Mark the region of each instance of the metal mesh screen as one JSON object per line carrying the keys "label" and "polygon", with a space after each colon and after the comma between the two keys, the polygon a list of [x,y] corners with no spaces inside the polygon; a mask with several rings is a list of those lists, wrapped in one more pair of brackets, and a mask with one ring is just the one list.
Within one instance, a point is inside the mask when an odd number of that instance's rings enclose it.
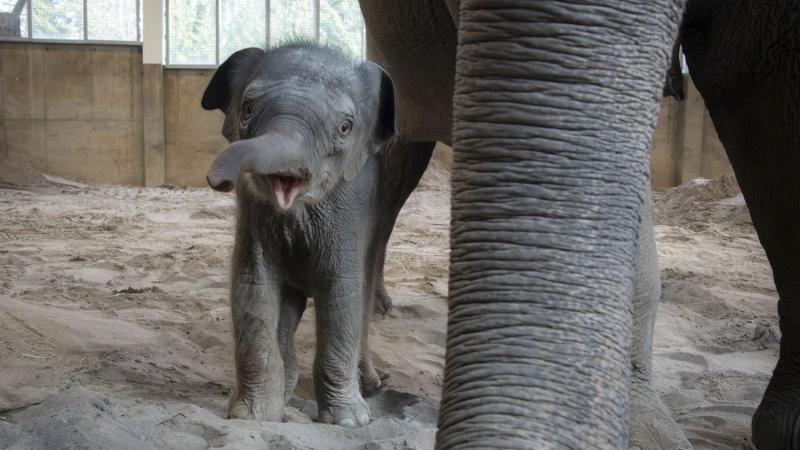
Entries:
{"label": "metal mesh screen", "polygon": [[320,43],[336,45],[349,53],[355,58],[364,59],[365,55],[364,26],[358,0],[320,0],[320,28],[319,33]]}
{"label": "metal mesh screen", "polygon": [[87,0],[87,6],[88,40],[112,40],[137,41],[137,25],[136,21],[137,9],[136,0]]}
{"label": "metal mesh screen", "polygon": [[301,39],[315,40],[315,7],[313,0],[270,0],[270,46],[278,45],[288,40]]}
{"label": "metal mesh screen", "polygon": [[[268,44],[274,46],[289,40],[302,39],[337,45],[356,58],[365,59],[365,45],[364,26],[357,0],[167,0],[167,63],[174,65],[211,65],[221,63],[237,50],[248,47],[264,47]],[[126,3],[135,0],[123,0],[126,13],[120,8],[119,17],[129,14],[135,16],[135,5],[132,14]],[[93,31],[89,39],[122,39],[117,37],[102,37],[100,32],[95,35]],[[90,16],[90,30],[94,30],[95,16]],[[102,4],[113,0],[88,0],[94,3]],[[133,30],[124,33],[137,32],[134,25]],[[115,29],[128,28],[121,25]]]}
{"label": "metal mesh screen", "polygon": [[83,39],[83,0],[32,0],[32,38],[51,39],[63,39],[68,40]]}
{"label": "metal mesh screen", "polygon": [[216,2],[212,0],[173,0],[168,2],[168,64],[184,64],[211,65],[216,64]]}
{"label": "metal mesh screen", "polygon": [[220,24],[219,63],[223,62],[233,53],[238,50],[249,47],[265,48],[267,39],[266,20],[266,2],[262,0],[225,0],[220,3]]}

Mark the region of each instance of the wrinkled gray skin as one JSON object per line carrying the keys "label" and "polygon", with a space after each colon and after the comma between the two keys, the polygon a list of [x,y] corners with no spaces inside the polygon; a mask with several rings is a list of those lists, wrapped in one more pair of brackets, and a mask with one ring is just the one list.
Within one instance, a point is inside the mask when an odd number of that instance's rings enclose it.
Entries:
{"label": "wrinkled gray skin", "polygon": [[383,257],[383,249],[376,245],[383,221],[378,205],[387,188],[379,182],[387,167],[386,156],[378,151],[396,134],[392,79],[375,63],[355,64],[336,51],[307,44],[294,44],[270,50],[246,49],[233,54],[215,73],[201,101],[205,109],[219,108],[226,113],[223,133],[232,143],[219,154],[208,173],[210,187],[224,192],[236,188],[238,210],[232,270],[231,302],[235,343],[236,386],[227,410],[229,417],[281,421],[284,403],[297,383],[297,372],[293,336],[309,296],[315,299],[317,348],[314,366],[314,381],[320,421],[350,427],[369,423],[369,409],[360,392],[376,390],[382,383],[373,369],[368,346],[368,322],[375,291],[377,259]]}
{"label": "wrinkled gray skin", "polygon": [[395,80],[399,129],[408,152],[437,140],[454,144],[450,300],[445,380],[438,435],[439,448],[621,448],[627,445],[646,449],[691,447],[651,388],[651,340],[660,287],[647,186],[650,141],[667,66],[672,59],[667,92],[676,92],[681,84],[674,43],[684,46],[690,72],[704,99],[733,166],[774,272],[779,295],[782,337],[780,362],[753,421],[753,440],[760,450],[800,447],[800,299],[800,216],[800,51],[800,3],[792,0],[690,0],[682,24],[683,0],[602,1],[418,0],[360,0],[367,27],[370,57],[386,69]]}

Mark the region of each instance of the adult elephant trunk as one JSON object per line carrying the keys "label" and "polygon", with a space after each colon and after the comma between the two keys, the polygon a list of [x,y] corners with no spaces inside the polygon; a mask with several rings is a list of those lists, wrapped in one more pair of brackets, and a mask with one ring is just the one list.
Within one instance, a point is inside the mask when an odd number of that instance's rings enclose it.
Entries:
{"label": "adult elephant trunk", "polygon": [[521,2],[462,0],[459,13],[459,36],[454,103],[454,143],[449,314],[445,377],[437,440],[437,448],[625,448],[627,444],[632,297],[639,213],[649,172],[649,149],[668,60],[682,11],[682,0]]}

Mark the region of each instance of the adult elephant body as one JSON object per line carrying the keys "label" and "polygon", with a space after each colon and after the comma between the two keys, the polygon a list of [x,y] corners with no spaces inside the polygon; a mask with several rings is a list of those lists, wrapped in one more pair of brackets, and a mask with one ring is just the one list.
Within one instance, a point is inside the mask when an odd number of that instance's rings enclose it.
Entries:
{"label": "adult elephant body", "polygon": [[[629,444],[645,448],[685,448],[690,447],[650,386],[650,351],[653,322],[660,289],[647,197],[648,154],[663,81],[684,8],[683,0],[540,2],[446,0],[360,0],[367,27],[369,54],[394,77],[401,139],[392,150],[408,169],[395,172],[405,188],[391,209],[396,212],[417,182],[435,140],[454,144],[451,270],[447,357],[438,439],[439,447],[513,447],[618,448]],[[796,275],[800,253],[798,222],[800,106],[797,2],[787,0],[747,1],[691,0],[679,35],[693,76],[707,104],[722,141],[728,151],[776,277],[783,335],[780,364],[754,421],[754,439],[759,448],[798,448],[800,389],[790,383],[800,374],[797,327],[800,289]]]}

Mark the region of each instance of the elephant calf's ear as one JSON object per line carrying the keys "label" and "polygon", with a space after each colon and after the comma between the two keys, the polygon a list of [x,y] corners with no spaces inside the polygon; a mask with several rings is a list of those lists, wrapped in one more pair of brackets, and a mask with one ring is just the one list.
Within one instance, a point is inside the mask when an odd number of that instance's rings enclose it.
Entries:
{"label": "elephant calf's ear", "polygon": [[375,125],[372,138],[375,147],[374,151],[378,151],[384,143],[398,134],[396,122],[396,112],[394,84],[388,73],[378,65],[370,61],[364,63],[370,86],[369,92],[373,99],[377,112]]}
{"label": "elephant calf's ear", "polygon": [[264,51],[258,48],[248,48],[238,51],[233,54],[216,70],[203,95],[201,102],[202,107],[207,110],[220,109],[225,113],[226,117],[222,133],[229,141],[234,140],[238,120],[235,108],[232,108],[235,99],[244,87],[247,78],[263,55]]}
{"label": "elephant calf's ear", "polygon": [[368,116],[375,118],[368,144],[363,148],[359,148],[347,155],[344,162],[344,177],[346,181],[352,180],[364,166],[370,154],[379,152],[387,141],[398,134],[396,122],[394,84],[388,73],[375,63],[368,61],[361,66],[363,78],[366,84],[365,93],[365,103],[370,104]]}

